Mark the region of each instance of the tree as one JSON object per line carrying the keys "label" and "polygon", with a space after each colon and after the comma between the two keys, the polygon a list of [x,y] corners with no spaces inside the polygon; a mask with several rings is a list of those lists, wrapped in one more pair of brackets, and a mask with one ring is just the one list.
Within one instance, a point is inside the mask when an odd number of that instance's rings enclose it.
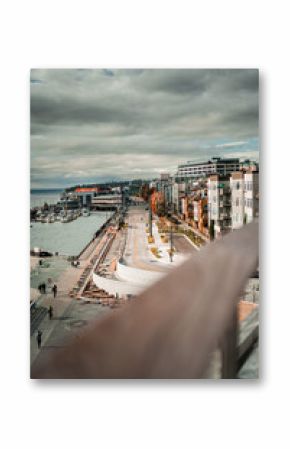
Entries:
{"label": "tree", "polygon": [[165,214],[165,202],[162,200],[157,202],[157,211],[156,211],[158,216],[164,216]]}
{"label": "tree", "polygon": [[146,201],[148,201],[149,193],[149,184],[147,183],[144,184],[143,183],[140,189],[140,196]]}

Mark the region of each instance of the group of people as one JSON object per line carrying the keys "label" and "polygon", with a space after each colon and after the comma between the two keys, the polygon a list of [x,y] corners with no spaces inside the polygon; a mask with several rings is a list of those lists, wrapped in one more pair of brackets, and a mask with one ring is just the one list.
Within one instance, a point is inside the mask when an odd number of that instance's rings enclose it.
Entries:
{"label": "group of people", "polygon": [[[44,282],[38,286],[38,289],[41,294],[46,294],[46,285]],[[53,293],[54,299],[57,295],[57,286],[58,285],[54,284],[51,289],[51,290]]]}
{"label": "group of people", "polygon": [[[40,348],[42,343],[42,332],[39,328],[37,331],[36,337],[38,348]],[[39,284],[38,289],[41,294],[46,294],[47,288],[47,286],[45,282]],[[57,294],[57,286],[58,285],[54,284],[53,285],[51,288],[52,294],[53,292],[53,297],[56,298]],[[53,316],[53,309],[52,305],[50,305],[48,311],[49,319],[52,320]],[[50,284],[52,280],[50,279],[48,279],[48,284]]]}
{"label": "group of people", "polygon": [[[42,332],[39,328],[37,331],[36,337],[38,348],[42,347],[41,346],[42,340]],[[53,316],[53,308],[50,304],[48,311],[49,319],[52,320]]]}

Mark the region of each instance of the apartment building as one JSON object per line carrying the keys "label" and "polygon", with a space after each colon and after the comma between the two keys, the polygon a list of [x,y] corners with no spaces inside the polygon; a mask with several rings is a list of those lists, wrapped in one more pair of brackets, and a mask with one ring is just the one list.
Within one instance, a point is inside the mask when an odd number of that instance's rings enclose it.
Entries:
{"label": "apartment building", "polygon": [[241,228],[244,224],[244,202],[245,204],[244,197],[244,172],[233,172],[230,179],[231,197],[231,201],[232,229],[237,229]]}
{"label": "apartment building", "polygon": [[251,172],[246,172],[244,175],[244,204],[245,222],[248,223],[259,217],[259,171],[253,171]]}
{"label": "apartment building", "polygon": [[215,237],[222,235],[225,232],[231,229],[231,201],[230,178],[229,176],[217,175],[213,175],[208,177],[208,215],[209,225],[213,220],[214,226],[214,231]]}
{"label": "apartment building", "polygon": [[214,174],[227,175],[231,173],[240,169],[240,162],[238,158],[225,158],[215,157],[210,160],[206,162],[190,162],[190,161],[185,164],[179,165],[176,177],[179,180],[185,180],[191,178],[198,178],[204,176],[209,176]]}
{"label": "apartment building", "polygon": [[257,218],[259,214],[259,172],[250,170],[246,172],[237,172],[233,173],[230,179],[231,191],[232,215],[232,229],[237,229]]}
{"label": "apartment building", "polygon": [[182,199],[185,195],[187,191],[187,187],[186,183],[182,182],[183,183],[174,182],[172,185],[172,199],[173,209],[176,214],[182,213]]}

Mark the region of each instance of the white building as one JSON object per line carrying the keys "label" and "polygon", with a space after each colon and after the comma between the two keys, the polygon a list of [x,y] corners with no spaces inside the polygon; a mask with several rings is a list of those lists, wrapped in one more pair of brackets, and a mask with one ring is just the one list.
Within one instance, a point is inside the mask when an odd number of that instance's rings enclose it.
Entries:
{"label": "white building", "polygon": [[231,195],[231,203],[232,229],[238,229],[242,227],[244,223],[244,172],[233,172],[230,179]]}
{"label": "white building", "polygon": [[247,224],[252,221],[259,216],[259,171],[253,172],[255,171],[245,173],[244,178],[244,196],[245,206],[244,210],[245,214],[245,220]]}
{"label": "white building", "polygon": [[181,198],[185,195],[186,189],[186,184],[184,183],[180,183],[174,182],[172,186],[172,201],[175,214],[176,213],[181,213]]}
{"label": "white building", "polygon": [[219,236],[231,228],[231,198],[230,183],[229,176],[213,175],[208,178],[208,212],[209,224],[212,220],[214,223],[214,230],[215,236]]}
{"label": "white building", "polygon": [[247,173],[239,172],[233,173],[230,180],[231,187],[232,219],[232,229],[237,229],[243,226],[243,224],[251,222],[254,219],[258,217],[259,213],[259,171],[248,171]]}
{"label": "white building", "polygon": [[213,174],[228,175],[240,169],[240,162],[238,158],[230,158],[224,159],[216,157],[206,162],[197,162],[199,163],[192,162],[188,162],[185,164],[179,165],[176,177],[180,179],[193,178],[198,178],[204,176],[208,176]]}
{"label": "white building", "polygon": [[117,207],[122,205],[122,195],[118,194],[100,194],[93,198],[91,203],[92,207]]}

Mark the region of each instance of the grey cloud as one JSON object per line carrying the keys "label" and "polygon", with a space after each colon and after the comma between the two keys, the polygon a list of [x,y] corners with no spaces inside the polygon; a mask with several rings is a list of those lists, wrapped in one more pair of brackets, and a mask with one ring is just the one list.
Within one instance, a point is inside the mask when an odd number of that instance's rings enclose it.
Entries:
{"label": "grey cloud", "polygon": [[129,116],[125,111],[122,112],[108,106],[93,104],[86,103],[84,100],[78,101],[73,98],[50,98],[38,96],[36,98],[32,98],[31,105],[31,114],[32,122],[49,125],[54,123],[61,124],[101,123],[112,122],[117,122],[121,118],[128,120]]}
{"label": "grey cloud", "polygon": [[[216,146],[222,143],[245,141],[250,143],[249,151],[258,151],[258,70],[146,70],[142,69],[126,70],[111,69],[97,70],[80,69],[76,70],[41,70],[33,69],[31,73],[31,150],[32,184],[37,185],[42,181],[48,185],[64,183],[64,175],[69,182],[78,179],[76,165],[80,165],[84,183],[89,179],[100,180],[110,176],[111,168],[119,178],[129,177],[133,173],[156,176],[156,170],[163,167],[174,170],[174,166],[188,159],[209,157],[215,154],[226,154],[229,148]],[[231,151],[241,151],[241,147],[232,147]],[[116,165],[114,159],[122,163]]]}

